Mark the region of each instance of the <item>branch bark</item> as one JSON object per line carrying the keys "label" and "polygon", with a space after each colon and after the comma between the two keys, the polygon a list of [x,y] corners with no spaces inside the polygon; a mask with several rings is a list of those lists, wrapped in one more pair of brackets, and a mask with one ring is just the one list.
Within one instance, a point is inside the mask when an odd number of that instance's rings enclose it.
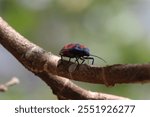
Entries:
{"label": "branch bark", "polygon": [[[66,83],[63,77],[74,80],[93,83],[101,84],[105,84],[107,86],[113,86],[117,83],[133,83],[138,82],[142,83],[150,81],[150,64],[138,64],[134,65],[128,64],[125,65],[121,64],[102,67],[90,66],[85,64],[79,65],[78,69],[76,66],[78,66],[74,63],[66,61],[61,61],[60,57],[56,56],[49,52],[47,52],[41,48],[34,44],[18,33],[11,27],[1,18],[0,19],[0,42],[9,52],[15,56],[17,60],[23,64],[28,70],[32,72],[38,76],[46,83],[51,87],[54,93],[58,95],[59,98],[70,99],[113,99],[111,97],[114,99],[122,99],[122,97],[117,97],[109,96],[105,94],[101,97],[101,93],[97,93],[89,92],[85,90],[80,91],[78,91],[82,89],[78,87],[72,83],[68,80],[69,84],[65,85]],[[60,89],[68,89],[68,88],[70,84],[70,89],[72,92],[73,97],[68,97],[68,95],[61,91],[58,93]],[[59,83],[55,86],[54,87],[55,82]],[[52,83],[50,81],[53,79]],[[104,96],[106,98],[101,98]]]}
{"label": "branch bark", "polygon": [[51,87],[52,90],[55,95],[60,99],[74,99],[78,100],[76,99],[83,100],[84,99],[89,100],[89,99],[96,100],[112,100],[116,99],[114,100],[129,99],[124,97],[112,95],[110,94],[100,93],[88,91],[74,84],[68,79],[58,76],[50,74],[44,73],[40,73],[37,75],[41,77],[39,78],[42,78],[43,82],[44,80],[46,84]]}

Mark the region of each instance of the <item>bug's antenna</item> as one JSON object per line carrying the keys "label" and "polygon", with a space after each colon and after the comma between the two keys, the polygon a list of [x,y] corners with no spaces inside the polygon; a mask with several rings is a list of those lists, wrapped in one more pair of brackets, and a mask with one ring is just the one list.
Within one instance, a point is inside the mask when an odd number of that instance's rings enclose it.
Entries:
{"label": "bug's antenna", "polygon": [[104,59],[98,56],[94,55],[90,55],[92,54],[89,55],[100,59],[104,62],[107,63]]}

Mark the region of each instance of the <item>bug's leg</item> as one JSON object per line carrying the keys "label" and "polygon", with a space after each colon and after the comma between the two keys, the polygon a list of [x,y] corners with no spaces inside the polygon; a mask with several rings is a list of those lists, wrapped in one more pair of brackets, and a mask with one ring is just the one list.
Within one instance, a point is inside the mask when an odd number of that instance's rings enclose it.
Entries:
{"label": "bug's leg", "polygon": [[70,63],[71,58],[70,57],[68,62]]}
{"label": "bug's leg", "polygon": [[79,58],[83,61],[81,63],[82,65],[85,61],[85,59],[81,57]]}
{"label": "bug's leg", "polygon": [[63,60],[63,56],[61,56],[61,60]]}
{"label": "bug's leg", "polygon": [[63,56],[62,55],[60,56],[61,58],[59,62],[60,64],[64,64],[63,60]]}
{"label": "bug's leg", "polygon": [[94,63],[94,58],[92,57],[84,57],[84,59],[91,59],[92,61],[92,66]]}
{"label": "bug's leg", "polygon": [[94,58],[90,58],[92,59],[92,66],[94,63]]}
{"label": "bug's leg", "polygon": [[80,64],[78,60],[80,59],[76,57],[75,63],[76,61],[78,65]]}
{"label": "bug's leg", "polygon": [[61,56],[61,61],[63,64],[63,56]]}
{"label": "bug's leg", "polygon": [[63,61],[63,56],[61,56],[61,61]]}
{"label": "bug's leg", "polygon": [[75,64],[77,61],[77,65],[75,69],[75,70],[78,69],[79,65],[79,61],[77,60],[80,59],[76,57],[75,60]]}

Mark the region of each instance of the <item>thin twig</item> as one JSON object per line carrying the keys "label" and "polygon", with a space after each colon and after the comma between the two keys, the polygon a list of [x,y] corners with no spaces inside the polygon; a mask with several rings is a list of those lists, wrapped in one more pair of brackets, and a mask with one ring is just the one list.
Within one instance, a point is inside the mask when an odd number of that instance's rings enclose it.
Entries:
{"label": "thin twig", "polygon": [[0,92],[6,92],[10,86],[16,85],[19,84],[20,81],[19,80],[17,77],[13,77],[12,79],[4,84],[0,84]]}

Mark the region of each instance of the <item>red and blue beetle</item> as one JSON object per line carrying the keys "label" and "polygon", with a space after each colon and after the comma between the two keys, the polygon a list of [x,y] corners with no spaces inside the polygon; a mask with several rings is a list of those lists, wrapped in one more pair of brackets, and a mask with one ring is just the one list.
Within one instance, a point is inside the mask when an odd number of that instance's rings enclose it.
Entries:
{"label": "red and blue beetle", "polygon": [[[68,57],[69,59],[69,63],[71,59],[71,58],[75,58],[76,60],[74,61],[78,63],[79,66],[79,64],[83,64],[86,58],[87,59],[91,59],[92,61],[92,66],[94,63],[94,58],[90,56],[92,56],[96,57],[102,60],[106,63],[107,62],[103,59],[97,56],[93,55],[90,54],[90,50],[85,46],[81,44],[75,43],[69,43],[71,44],[67,44],[60,50],[59,55],[61,56],[61,60],[63,60],[63,57]],[[79,61],[80,60],[83,62],[79,63]]]}

